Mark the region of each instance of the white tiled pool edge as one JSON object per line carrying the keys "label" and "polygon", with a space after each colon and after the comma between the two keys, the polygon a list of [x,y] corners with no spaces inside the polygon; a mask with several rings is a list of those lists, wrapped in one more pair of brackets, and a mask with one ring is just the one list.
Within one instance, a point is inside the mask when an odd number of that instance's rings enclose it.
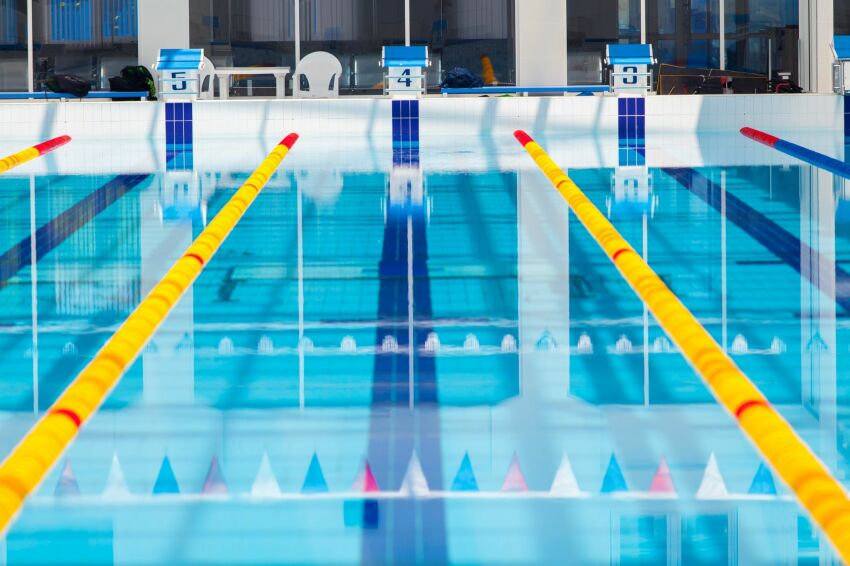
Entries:
{"label": "white tiled pool edge", "polygon": [[[524,128],[538,135],[555,134],[617,134],[617,98],[608,96],[598,97],[559,96],[555,97],[461,97],[457,98],[427,97],[421,101],[422,137],[439,136],[478,135]],[[827,94],[789,94],[785,95],[734,95],[649,96],[646,100],[646,135],[662,133],[729,132],[748,125],[760,129],[839,131],[843,126],[843,103],[840,97]],[[342,98],[325,100],[255,100],[199,101],[194,104],[194,132],[196,137],[247,136],[254,137],[292,130],[305,134],[386,137],[391,133],[390,100],[379,98]],[[0,136],[7,138],[44,138],[67,133],[78,139],[145,139],[165,137],[164,104],[151,102],[30,102],[26,103],[0,103]]]}

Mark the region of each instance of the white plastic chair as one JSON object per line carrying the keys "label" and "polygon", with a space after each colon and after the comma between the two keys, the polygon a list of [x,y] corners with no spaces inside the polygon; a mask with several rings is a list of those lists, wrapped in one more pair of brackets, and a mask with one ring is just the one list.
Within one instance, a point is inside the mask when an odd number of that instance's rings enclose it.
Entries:
{"label": "white plastic chair", "polygon": [[[331,54],[326,52],[313,52],[301,59],[296,68],[293,79],[293,92],[295,97],[308,98],[320,98],[337,97],[339,93],[339,82],[342,71],[342,66],[339,60]],[[306,77],[309,84],[309,91],[301,91],[301,75]]]}
{"label": "white plastic chair", "polygon": [[[203,64],[200,70],[199,98],[202,100],[209,100],[214,98],[215,67],[208,57],[203,57]],[[206,79],[209,78],[208,85],[205,90]]]}

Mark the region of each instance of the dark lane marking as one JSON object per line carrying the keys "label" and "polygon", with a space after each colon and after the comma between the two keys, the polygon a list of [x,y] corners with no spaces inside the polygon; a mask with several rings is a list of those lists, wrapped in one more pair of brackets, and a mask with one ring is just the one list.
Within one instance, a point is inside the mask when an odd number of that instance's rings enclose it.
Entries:
{"label": "dark lane marking", "polygon": [[[801,264],[801,252],[805,252],[807,256],[814,258],[814,263],[819,264],[828,261],[816,251],[812,249],[795,236],[731,193],[727,191],[725,196],[726,204],[726,217],[737,226],[785,263],[807,279],[825,293],[825,289],[820,286],[820,280],[813,276],[812,270],[803,270]],[[697,171],[691,168],[663,168],[662,170],[720,213],[722,188]],[[850,312],[850,273],[835,265],[835,301],[844,310]]]}
{"label": "dark lane marking", "polygon": [[[424,344],[430,329],[415,323],[431,321],[433,317],[428,261],[426,212],[423,206],[412,204],[411,197],[416,188],[408,186],[407,200],[403,207],[397,207],[388,199],[381,260],[378,267],[379,280],[378,320],[384,321],[376,330],[376,346],[369,433],[368,460],[381,490],[398,490],[406,473],[412,454],[416,452],[431,490],[442,490],[441,431],[435,357],[418,355],[418,346]],[[362,556],[362,564],[447,564],[447,558],[444,504],[441,499],[404,499],[364,502]],[[393,101],[394,167],[407,170],[419,167],[418,134],[418,101]],[[399,348],[399,352],[382,352],[381,347],[387,335],[393,337]],[[411,345],[407,327],[409,300],[413,302],[414,333]],[[413,296],[409,298],[408,263],[412,260]],[[413,351],[413,376],[410,375],[409,350]],[[415,403],[413,411],[408,407],[411,394]],[[412,258],[408,254],[408,238],[412,243]],[[415,378],[412,392],[409,383],[410,378]]]}
{"label": "dark lane marking", "polygon": [[[36,231],[36,262],[41,259],[123,196],[150,177],[146,174],[117,176],[44,225]],[[22,269],[32,263],[31,250],[31,236],[27,236],[0,256],[0,289],[6,286],[11,278]]]}

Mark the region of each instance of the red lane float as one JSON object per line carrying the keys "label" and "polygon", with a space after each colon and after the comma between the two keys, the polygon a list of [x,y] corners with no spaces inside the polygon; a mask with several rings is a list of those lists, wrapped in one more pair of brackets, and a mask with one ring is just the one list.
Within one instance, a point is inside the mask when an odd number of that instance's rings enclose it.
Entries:
{"label": "red lane float", "polygon": [[71,136],[63,135],[41,143],[15,153],[0,160],[0,173],[3,173],[14,168],[63,146],[71,141]]}
{"label": "red lane float", "polygon": [[747,127],[740,129],[740,133],[746,137],[819,168],[823,169],[843,178],[850,179],[850,165],[832,157],[782,139],[762,131]]}

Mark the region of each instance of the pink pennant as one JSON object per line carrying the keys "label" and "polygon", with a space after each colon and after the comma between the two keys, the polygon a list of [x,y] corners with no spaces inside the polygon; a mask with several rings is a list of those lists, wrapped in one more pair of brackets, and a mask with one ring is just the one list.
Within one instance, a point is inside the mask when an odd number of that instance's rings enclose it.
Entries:
{"label": "pink pennant", "polygon": [[202,494],[225,494],[229,492],[221,470],[217,457],[214,456],[211,462],[209,469],[202,488]]}
{"label": "pink pennant", "polygon": [[659,465],[650,485],[650,493],[675,493],[676,491],[666,458],[662,457]]}
{"label": "pink pennant", "polygon": [[519,463],[518,457],[516,453],[514,453],[502,486],[501,491],[506,492],[528,491],[528,487]]}
{"label": "pink pennant", "polygon": [[372,472],[368,462],[364,462],[364,467],[358,475],[354,483],[353,489],[356,491],[371,492],[379,492],[380,489]]}

